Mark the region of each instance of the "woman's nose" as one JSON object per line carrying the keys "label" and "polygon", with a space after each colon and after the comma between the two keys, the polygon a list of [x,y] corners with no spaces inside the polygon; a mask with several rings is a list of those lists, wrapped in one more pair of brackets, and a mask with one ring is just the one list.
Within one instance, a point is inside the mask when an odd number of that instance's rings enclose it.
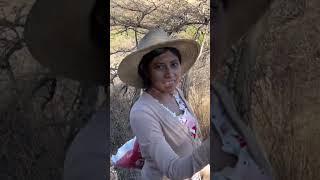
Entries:
{"label": "woman's nose", "polygon": [[170,78],[174,76],[174,70],[172,68],[168,67],[167,66],[165,76],[166,78]]}

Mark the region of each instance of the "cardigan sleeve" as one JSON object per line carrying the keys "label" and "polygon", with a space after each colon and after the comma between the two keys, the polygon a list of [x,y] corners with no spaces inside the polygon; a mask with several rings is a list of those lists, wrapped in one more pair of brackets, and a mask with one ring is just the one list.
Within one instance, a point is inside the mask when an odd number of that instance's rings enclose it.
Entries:
{"label": "cardigan sleeve", "polygon": [[163,134],[162,129],[158,120],[154,117],[152,113],[147,112],[143,110],[138,110],[130,112],[130,122],[133,132],[136,136],[139,143],[142,154],[144,155],[146,159],[151,159],[155,162],[162,173],[171,179],[180,179],[189,178],[208,164],[209,164],[210,154],[210,139],[205,140],[202,144],[189,155],[183,157],[179,157],[173,150],[167,142]]}

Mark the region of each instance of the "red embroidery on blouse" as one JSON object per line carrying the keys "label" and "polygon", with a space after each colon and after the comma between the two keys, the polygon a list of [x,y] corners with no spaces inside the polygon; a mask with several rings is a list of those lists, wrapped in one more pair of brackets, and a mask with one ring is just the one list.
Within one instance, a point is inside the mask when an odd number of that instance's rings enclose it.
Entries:
{"label": "red embroidery on blouse", "polygon": [[245,140],[242,136],[237,135],[233,135],[233,137],[235,137],[239,143],[241,148],[248,146],[247,145],[246,141]]}

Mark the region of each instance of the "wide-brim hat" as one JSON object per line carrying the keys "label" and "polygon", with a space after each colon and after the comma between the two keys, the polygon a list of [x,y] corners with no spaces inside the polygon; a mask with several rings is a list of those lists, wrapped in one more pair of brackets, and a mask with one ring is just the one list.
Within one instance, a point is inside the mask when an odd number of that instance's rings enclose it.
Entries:
{"label": "wide-brim hat", "polygon": [[94,0],[82,0],[78,1],[66,0],[37,0],[30,11],[27,18],[24,31],[24,37],[28,48],[34,58],[42,65],[50,69],[54,74],[80,81],[91,81],[99,84],[103,84],[107,81],[108,75],[106,74],[107,66],[105,54],[105,49],[98,47],[98,43],[95,42],[93,36],[95,36],[93,29],[94,12],[96,1]]}
{"label": "wide-brim hat", "polygon": [[125,83],[131,86],[138,88],[143,88],[143,81],[138,73],[138,67],[144,55],[145,55],[153,50],[160,48],[167,47],[171,47],[177,49],[181,55],[181,66],[182,74],[186,73],[190,69],[197,59],[199,55],[200,50],[200,46],[195,40],[187,39],[174,39],[170,38],[166,32],[163,29],[158,28],[151,30],[140,40],[137,47],[137,50],[133,52],[124,58],[121,62],[118,69],[118,74],[120,79]]}

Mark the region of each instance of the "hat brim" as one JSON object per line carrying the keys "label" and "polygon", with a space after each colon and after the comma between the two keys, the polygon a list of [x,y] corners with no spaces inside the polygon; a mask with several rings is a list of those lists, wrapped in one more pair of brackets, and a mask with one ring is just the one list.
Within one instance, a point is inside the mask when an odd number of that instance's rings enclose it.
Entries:
{"label": "hat brim", "polygon": [[42,65],[50,69],[54,73],[69,78],[81,81],[91,81],[99,84],[103,84],[107,81],[105,57],[104,56],[104,49],[98,47],[91,37],[91,25],[92,17],[91,15],[95,5],[95,0],[79,0],[75,6],[75,1],[67,0],[57,0],[53,1],[49,0],[37,0],[28,15],[24,31],[24,35],[27,46],[33,57]]}
{"label": "hat brim", "polygon": [[188,39],[179,39],[175,40],[172,40],[164,42],[144,48],[136,51],[130,54],[124,58],[120,64],[118,69],[118,73],[120,80],[129,85],[138,88],[143,88],[143,82],[138,73],[138,67],[141,60],[143,56],[155,49],[165,47],[171,47],[175,48],[180,52],[181,56],[181,64],[182,74],[186,73],[193,65],[197,59],[200,52],[200,45],[196,41]]}

